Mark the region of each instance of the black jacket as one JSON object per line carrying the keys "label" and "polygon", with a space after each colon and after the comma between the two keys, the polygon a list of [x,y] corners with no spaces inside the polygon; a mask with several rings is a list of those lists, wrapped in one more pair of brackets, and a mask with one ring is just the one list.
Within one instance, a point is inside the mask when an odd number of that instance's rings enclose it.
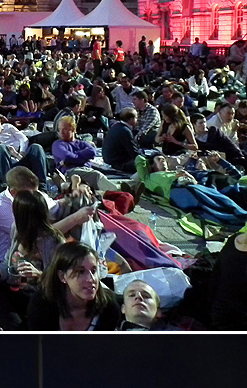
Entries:
{"label": "black jacket", "polygon": [[140,152],[137,147],[135,143],[133,134],[131,130],[128,125],[121,121],[122,122],[118,122],[111,127],[106,136],[103,144],[102,153],[104,161],[108,164],[117,169],[121,169],[121,165],[122,165],[135,159],[135,158]]}
{"label": "black jacket", "polygon": [[[28,325],[29,330],[34,331],[59,331],[59,313],[58,306],[54,303],[47,301],[42,294],[41,290],[38,290],[32,297],[29,304],[28,309],[27,315]],[[112,296],[112,299],[108,303],[101,313],[95,326],[94,331],[112,331],[116,328],[121,316],[120,311],[120,307],[116,300]],[[111,290],[106,291],[113,294]]]}

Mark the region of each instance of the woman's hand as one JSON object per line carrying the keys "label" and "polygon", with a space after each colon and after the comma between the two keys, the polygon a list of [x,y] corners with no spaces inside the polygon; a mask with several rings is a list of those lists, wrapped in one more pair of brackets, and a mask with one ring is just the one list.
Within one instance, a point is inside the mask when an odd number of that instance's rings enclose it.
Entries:
{"label": "woman's hand", "polygon": [[84,223],[89,221],[95,213],[96,210],[95,209],[93,206],[88,206],[80,209],[76,212],[74,213],[75,219],[77,225],[80,225]]}
{"label": "woman's hand", "polygon": [[155,141],[156,143],[161,144],[165,141],[165,139],[166,135],[162,135],[160,136],[156,136]]}
{"label": "woman's hand", "polygon": [[179,145],[181,145],[181,142],[175,139],[173,135],[167,134],[166,137],[166,141],[169,142]]}
{"label": "woman's hand", "polygon": [[17,269],[21,276],[28,278],[38,278],[41,276],[42,272],[43,271],[40,271],[31,263],[27,261],[22,262],[18,263]]}

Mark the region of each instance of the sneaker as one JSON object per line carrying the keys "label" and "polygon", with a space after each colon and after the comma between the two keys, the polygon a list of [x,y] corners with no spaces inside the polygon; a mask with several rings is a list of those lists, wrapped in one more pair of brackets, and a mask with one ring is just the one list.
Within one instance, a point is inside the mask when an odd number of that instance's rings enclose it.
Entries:
{"label": "sneaker", "polygon": [[145,188],[145,186],[143,182],[133,182],[129,183],[125,182],[122,182],[121,185],[121,189],[123,192],[127,192],[133,195],[134,199],[134,203],[135,205],[139,202],[141,195],[143,192]]}

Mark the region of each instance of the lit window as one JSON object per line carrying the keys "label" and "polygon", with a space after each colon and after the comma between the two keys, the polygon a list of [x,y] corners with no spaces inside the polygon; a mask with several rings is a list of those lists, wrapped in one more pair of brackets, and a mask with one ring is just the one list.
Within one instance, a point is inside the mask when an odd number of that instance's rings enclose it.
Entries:
{"label": "lit window", "polygon": [[218,4],[217,7],[216,5],[212,11],[213,13],[213,28],[212,39],[214,40],[218,40],[219,38],[219,9]]}
{"label": "lit window", "polygon": [[236,12],[236,38],[242,38],[242,32],[243,16],[243,4],[240,3],[237,7]]}

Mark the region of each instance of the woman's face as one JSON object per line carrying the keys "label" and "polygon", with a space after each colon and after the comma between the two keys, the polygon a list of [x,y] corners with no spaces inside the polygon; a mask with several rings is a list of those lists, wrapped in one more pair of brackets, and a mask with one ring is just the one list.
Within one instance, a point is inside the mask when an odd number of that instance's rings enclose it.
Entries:
{"label": "woman's face", "polygon": [[97,261],[94,255],[90,253],[79,263],[75,269],[71,269],[67,270],[63,277],[62,281],[66,283],[68,290],[73,298],[77,300],[86,301],[90,301],[95,299],[97,291],[99,287],[99,278]]}
{"label": "woman's face", "polygon": [[104,95],[104,91],[102,87],[98,92],[97,95],[97,97],[101,99],[101,97],[102,99]]}
{"label": "woman's face", "polygon": [[20,90],[22,95],[25,96],[29,93],[28,92],[25,88],[21,88],[21,90]]}

